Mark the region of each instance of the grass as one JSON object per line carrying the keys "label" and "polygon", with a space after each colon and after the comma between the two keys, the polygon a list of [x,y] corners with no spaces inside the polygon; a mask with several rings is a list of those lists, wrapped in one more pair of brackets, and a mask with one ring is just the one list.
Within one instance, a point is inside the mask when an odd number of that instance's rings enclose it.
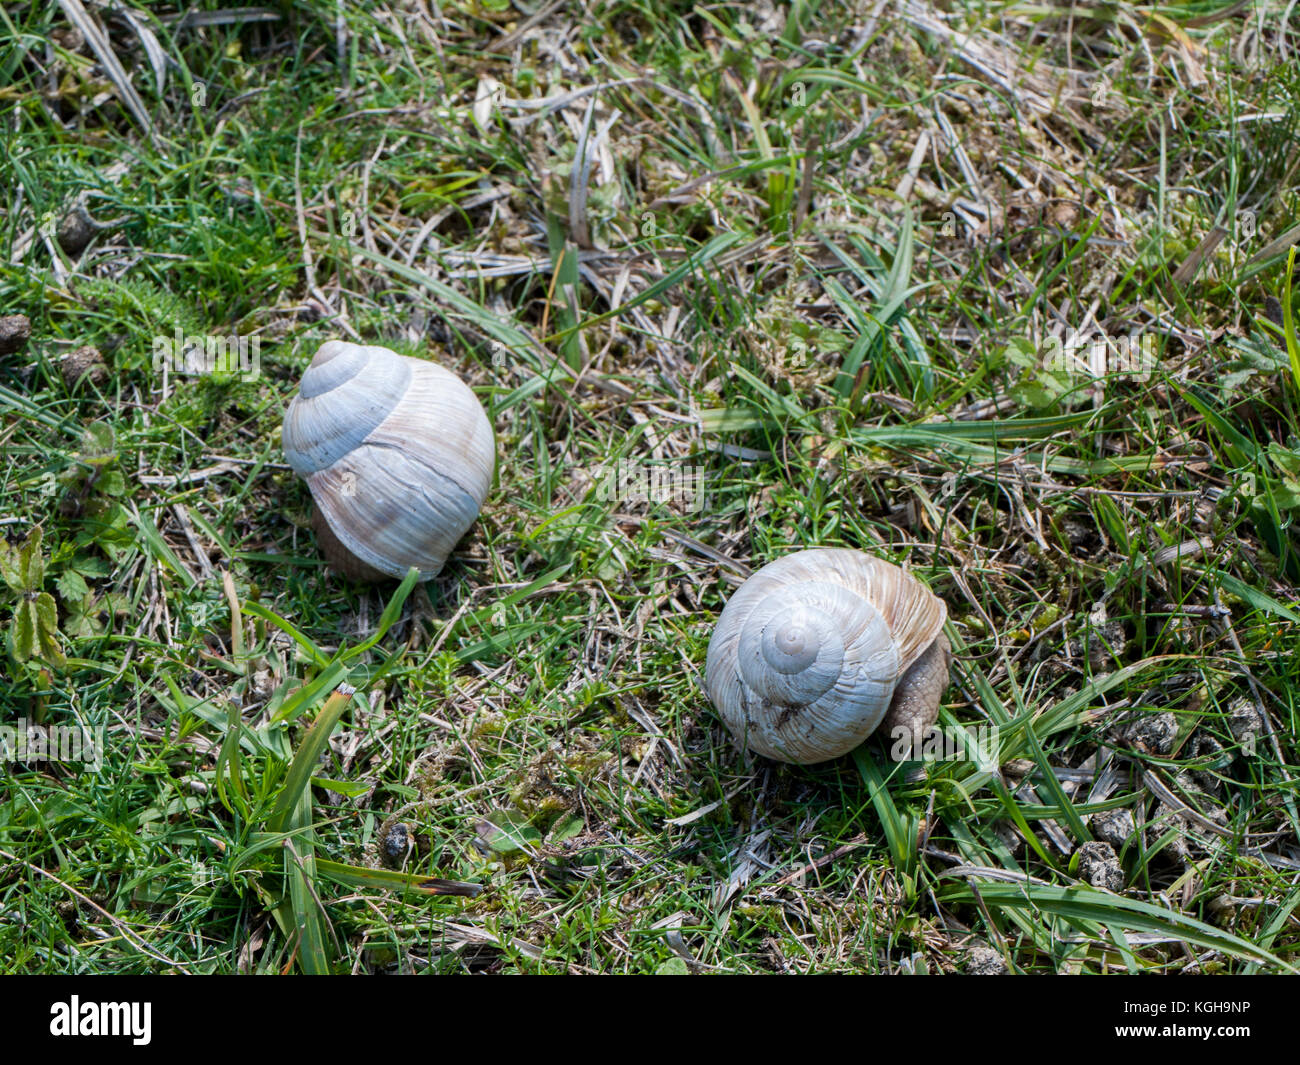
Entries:
{"label": "grass", "polygon": [[[104,729],[102,767],[29,758],[0,762],[0,953],[5,972],[949,972],[1284,972],[1300,968],[1299,660],[1300,360],[1292,321],[1300,79],[1282,0],[1071,9],[999,4],[592,5],[527,10],[504,3],[339,5],[299,0],[256,21],[178,20],[165,5],[99,17],[121,71],[70,30],[78,5],[9,5],[4,12],[0,311],[30,318],[31,341],[0,359],[0,518],[6,535],[0,723]],[[809,545],[850,545],[908,565],[948,602],[956,663],[940,720],[970,758],[897,762],[881,738],[826,766],[782,767],[737,751],[699,687],[712,622],[748,568]],[[282,461],[279,420],[314,349],[340,336],[441,360],[476,388],[498,433],[497,479],[481,518],[434,582],[365,587],[332,577],[315,551],[306,490]],[[152,353],[175,332],[258,337],[260,374],[162,375]],[[703,503],[607,498],[600,469],[616,462],[702,470]],[[1043,357],[1096,332],[1154,337],[1150,371]],[[88,344],[104,354],[106,374],[68,381],[64,356]],[[79,202],[101,225],[82,248],[57,233]]]}

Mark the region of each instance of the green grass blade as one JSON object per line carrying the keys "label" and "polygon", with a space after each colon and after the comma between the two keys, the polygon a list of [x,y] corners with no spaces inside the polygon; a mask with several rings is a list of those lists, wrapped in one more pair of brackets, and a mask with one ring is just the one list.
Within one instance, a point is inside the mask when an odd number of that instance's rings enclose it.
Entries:
{"label": "green grass blade", "polygon": [[[1237,958],[1270,966],[1280,971],[1299,972],[1294,966],[1255,944],[1223,930],[1177,912],[1160,908],[1152,904],[1086,887],[979,881],[978,891],[985,904],[1001,909],[1035,911],[1056,915],[1083,926],[1091,934],[1097,934],[1089,925],[1117,925],[1129,930],[1167,936]],[[960,888],[942,890],[940,896],[950,902],[969,901],[972,886],[964,883]],[[946,871],[943,876],[960,875]]]}
{"label": "green grass blade", "polygon": [[286,878],[289,888],[289,909],[296,935],[297,960],[302,972],[308,975],[330,975],[332,971],[328,946],[327,923],[322,903],[316,889],[315,834],[312,827],[310,794],[304,791],[293,808],[288,827],[294,831],[294,836],[283,843],[283,852]]}
{"label": "green grass blade", "polygon": [[382,639],[396,622],[400,616],[403,605],[420,579],[419,572],[415,567],[410,567],[407,574],[393,594],[383,612],[374,633],[361,643],[340,655],[340,660],[345,661],[358,657],[371,649]]}
{"label": "green grass blade", "polygon": [[1285,334],[1285,342],[1294,382],[1299,396],[1300,394],[1300,344],[1297,340],[1293,313],[1292,294],[1294,271],[1297,249],[1293,245],[1288,252],[1286,271],[1286,278],[1282,301],[1283,315],[1283,327]]}
{"label": "green grass blade", "polygon": [[330,734],[349,704],[355,690],[344,684],[334,691],[301,741],[290,766],[273,812],[267,823],[268,829],[273,832],[287,831],[290,816],[301,796],[309,793],[309,783],[317,762],[327,746]]}
{"label": "green grass blade", "polygon": [[862,745],[852,751],[852,756],[862,778],[868,789],[870,798],[880,820],[894,865],[898,872],[906,878],[910,887],[915,886],[919,823],[910,813],[901,811],[895,804],[880,770],[868,750]]}
{"label": "green grass blade", "polygon": [[407,873],[394,870],[378,869],[348,865],[318,858],[315,863],[316,871],[321,875],[350,887],[415,893],[430,896],[446,897],[450,896],[471,897],[479,895],[483,889],[481,885]]}

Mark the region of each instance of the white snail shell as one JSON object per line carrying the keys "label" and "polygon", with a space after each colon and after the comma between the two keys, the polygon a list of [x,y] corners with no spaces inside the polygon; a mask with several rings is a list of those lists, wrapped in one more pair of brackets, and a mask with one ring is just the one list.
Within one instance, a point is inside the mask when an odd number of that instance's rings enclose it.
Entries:
{"label": "white snail shell", "polygon": [[316,506],[313,522],[328,558],[347,575],[372,579],[404,577],[411,565],[426,579],[438,573],[456,543],[474,522],[490,488],[495,464],[495,443],[491,424],[472,390],[451,372],[433,363],[400,355],[382,347],[331,341],[319,348],[286,412],[281,439],[289,466],[306,480]]}
{"label": "white snail shell", "polygon": [[816,763],[837,757],[855,748],[884,722],[908,728],[913,739],[934,723],[948,675],[950,651],[942,630],[946,617],[946,605],[915,577],[893,565],[857,551],[842,549],[810,549],[790,554],[760,569],[735,592],[722,611],[708,648],[705,685],[709,697],[738,741],[766,757],[785,762]]}

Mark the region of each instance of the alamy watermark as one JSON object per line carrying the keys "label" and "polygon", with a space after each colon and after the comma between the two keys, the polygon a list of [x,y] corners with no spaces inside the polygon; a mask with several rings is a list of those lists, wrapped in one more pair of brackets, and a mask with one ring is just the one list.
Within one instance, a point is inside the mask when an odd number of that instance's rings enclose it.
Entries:
{"label": "alamy watermark", "polygon": [[1138,333],[1126,335],[1080,334],[1066,341],[1054,336],[1045,337],[1037,347],[1043,357],[1045,369],[1100,378],[1110,376],[1125,376],[1140,381],[1149,380],[1157,366],[1156,337],[1153,333]]}
{"label": "alamy watermark", "polygon": [[96,772],[102,767],[105,744],[105,729],[102,725],[92,730],[73,725],[53,725],[45,726],[29,723],[26,718],[18,718],[16,724],[0,724],[0,761],[30,763],[37,762],[84,763]]}
{"label": "alamy watermark", "polygon": [[154,336],[152,343],[153,370],[161,373],[165,368],[175,375],[239,374],[242,380],[251,381],[260,375],[260,349],[261,337],[233,334],[229,336],[201,335],[186,336],[178,326],[172,336]]}
{"label": "alamy watermark", "polygon": [[665,464],[657,465],[624,459],[619,459],[612,463],[603,464],[593,469],[596,501],[623,504],[641,502],[660,503],[679,502],[688,510],[698,511],[704,508],[704,487],[705,471],[703,466]]}
{"label": "alamy watermark", "polygon": [[49,1034],[55,1037],[130,1037],[133,1045],[142,1046],[151,1043],[151,1002],[122,1001],[116,1002],[83,1001],[76,995],[71,995],[69,1001],[56,1001],[50,1005]]}
{"label": "alamy watermark", "polygon": [[915,731],[904,726],[896,726],[890,730],[890,758],[894,761],[976,761],[983,772],[995,772],[998,767],[998,729],[994,726],[979,725],[973,728],[954,730],[944,729],[934,726]]}

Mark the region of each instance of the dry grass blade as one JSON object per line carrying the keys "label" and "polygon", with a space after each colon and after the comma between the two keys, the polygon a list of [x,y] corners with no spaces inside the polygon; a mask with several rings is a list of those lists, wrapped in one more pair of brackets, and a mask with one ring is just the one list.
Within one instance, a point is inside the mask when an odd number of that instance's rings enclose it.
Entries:
{"label": "dry grass blade", "polygon": [[145,131],[151,142],[158,145],[155,125],[149,112],[115,53],[106,33],[98,21],[88,13],[80,0],[59,0],[60,6],[73,24],[82,34],[103,65],[107,74],[115,86],[123,102]]}

